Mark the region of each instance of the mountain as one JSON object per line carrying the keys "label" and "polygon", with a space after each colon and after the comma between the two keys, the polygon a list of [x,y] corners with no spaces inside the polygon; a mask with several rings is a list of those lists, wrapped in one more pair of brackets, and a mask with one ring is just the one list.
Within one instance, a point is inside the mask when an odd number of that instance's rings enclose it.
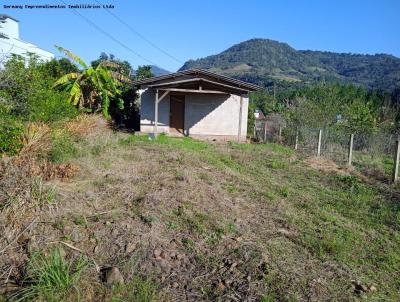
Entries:
{"label": "mountain", "polygon": [[285,43],[267,39],[252,39],[247,41],[237,44],[218,54],[195,60],[188,60],[180,69],[201,68],[268,87],[276,84],[286,87],[299,86],[323,81],[330,82],[350,83],[359,85],[369,88],[381,89],[391,91],[400,87],[400,58],[391,55],[383,54],[367,55],[305,50],[297,50]]}
{"label": "mountain", "polygon": [[151,71],[154,76],[158,76],[167,74],[171,73],[170,71],[166,70],[155,65],[151,65]]}

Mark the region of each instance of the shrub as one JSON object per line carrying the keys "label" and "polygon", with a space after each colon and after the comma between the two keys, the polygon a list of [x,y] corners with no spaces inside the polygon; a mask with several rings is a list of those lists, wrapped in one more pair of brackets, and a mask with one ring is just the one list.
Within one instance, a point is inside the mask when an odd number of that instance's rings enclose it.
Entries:
{"label": "shrub", "polygon": [[72,136],[67,132],[63,131],[61,132],[57,132],[53,134],[51,151],[50,149],[49,156],[50,161],[55,162],[64,162],[78,155],[78,151],[74,144],[74,140]]}
{"label": "shrub", "polygon": [[250,102],[248,108],[248,116],[247,131],[247,135],[252,136],[253,136],[253,133],[256,121],[255,120],[254,111],[255,113],[256,106],[254,103]]}
{"label": "shrub", "polygon": [[44,90],[37,92],[30,102],[30,110],[29,119],[33,121],[52,122],[75,117],[78,113],[77,109],[67,101],[67,98],[65,94],[60,92],[49,89],[44,89]]}
{"label": "shrub", "polygon": [[14,117],[10,116],[2,115],[0,111],[0,153],[16,154],[22,146],[21,138],[23,131],[23,127],[21,123],[17,121]]}
{"label": "shrub", "polygon": [[[67,102],[67,94],[51,89],[56,79],[54,74],[48,70],[48,64],[57,64],[57,60],[47,63],[41,63],[33,56],[30,57],[28,66],[26,65],[22,57],[18,56],[14,56],[5,64],[4,69],[0,70],[0,80],[3,84],[0,94],[3,105],[8,107],[8,115],[12,115],[24,121],[35,121],[52,122],[66,118],[70,118],[77,115],[77,109]],[[67,68],[64,72],[61,65],[57,72],[57,77],[70,69]]]}

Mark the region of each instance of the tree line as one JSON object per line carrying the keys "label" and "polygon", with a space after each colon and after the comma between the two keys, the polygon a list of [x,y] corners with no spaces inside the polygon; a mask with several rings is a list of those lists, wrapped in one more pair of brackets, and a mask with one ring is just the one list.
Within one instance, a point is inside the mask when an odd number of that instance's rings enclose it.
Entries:
{"label": "tree line", "polygon": [[371,134],[381,131],[393,133],[397,133],[400,126],[399,94],[397,90],[390,93],[379,90],[369,90],[359,86],[352,85],[332,84],[321,83],[316,85],[284,90],[274,93],[273,89],[260,91],[252,93],[250,99],[250,106],[252,110],[261,109],[265,114],[274,113],[279,113],[285,119],[289,126],[294,127],[302,126],[321,129],[334,128],[346,133],[358,133]]}

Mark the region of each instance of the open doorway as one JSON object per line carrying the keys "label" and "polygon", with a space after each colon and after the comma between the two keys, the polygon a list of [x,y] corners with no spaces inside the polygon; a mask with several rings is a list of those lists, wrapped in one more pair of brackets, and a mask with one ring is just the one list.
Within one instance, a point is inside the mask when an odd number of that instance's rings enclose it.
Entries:
{"label": "open doorway", "polygon": [[184,123],[185,101],[185,96],[183,95],[170,95],[170,133],[173,134],[179,134],[177,133],[184,135]]}

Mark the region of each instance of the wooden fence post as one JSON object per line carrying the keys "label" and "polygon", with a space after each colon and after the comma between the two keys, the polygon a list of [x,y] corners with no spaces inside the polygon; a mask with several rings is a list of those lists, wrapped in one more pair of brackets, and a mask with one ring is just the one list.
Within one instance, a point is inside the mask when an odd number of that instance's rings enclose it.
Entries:
{"label": "wooden fence post", "polygon": [[296,129],[295,142],[295,144],[294,149],[297,150],[298,148],[298,129]]}
{"label": "wooden fence post", "polygon": [[400,152],[400,137],[397,137],[396,141],[394,157],[393,178],[392,176],[393,183],[399,182],[398,181],[398,172],[399,168]]}
{"label": "wooden fence post", "polygon": [[266,143],[267,128],[266,125],[267,127],[266,121],[264,124],[264,143]]}
{"label": "wooden fence post", "polygon": [[278,137],[279,143],[282,143],[282,127],[283,126],[279,125],[279,132]]}
{"label": "wooden fence post", "polygon": [[350,136],[350,140],[348,154],[348,165],[350,166],[352,165],[352,161],[353,147],[354,134],[351,134]]}
{"label": "wooden fence post", "polygon": [[320,129],[319,132],[318,141],[317,156],[319,157],[321,155],[321,151],[322,135],[322,129]]}

